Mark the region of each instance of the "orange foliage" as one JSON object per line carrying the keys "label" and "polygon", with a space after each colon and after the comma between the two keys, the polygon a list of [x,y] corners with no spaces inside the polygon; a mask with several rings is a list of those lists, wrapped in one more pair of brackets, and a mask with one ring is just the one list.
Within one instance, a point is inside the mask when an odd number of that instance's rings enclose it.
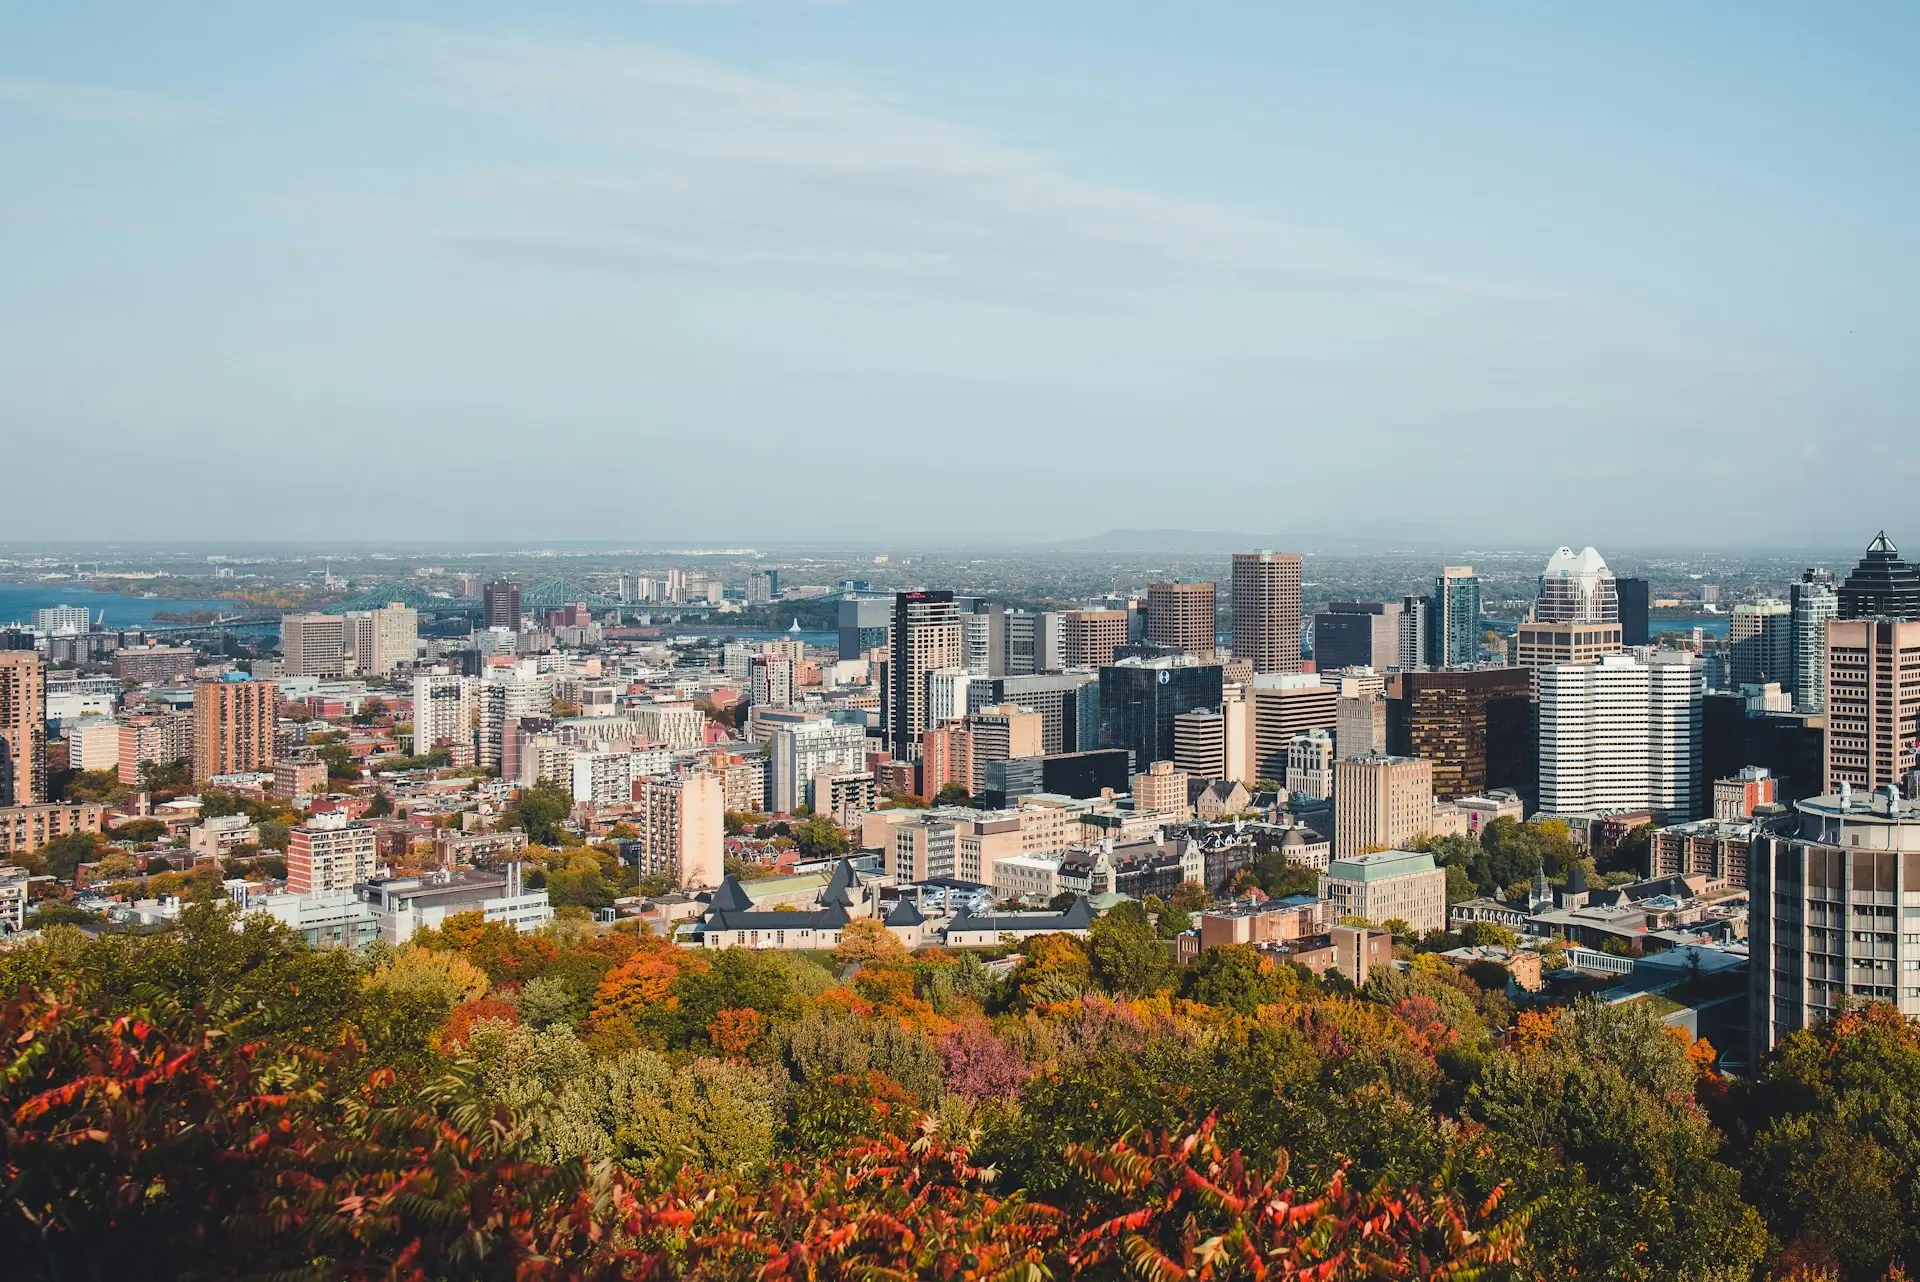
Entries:
{"label": "orange foliage", "polygon": [[483,997],[478,999],[462,1002],[454,1007],[441,1031],[440,1040],[443,1048],[463,1047],[475,1022],[492,1019],[514,1024],[519,1022],[516,1009],[512,1004],[494,997]]}
{"label": "orange foliage", "polygon": [[874,1009],[873,1004],[851,989],[843,987],[834,987],[821,992],[815,1000],[823,1008],[842,1011],[863,1018],[871,1016]]}
{"label": "orange foliage", "polygon": [[677,1000],[671,992],[672,984],[680,975],[705,968],[707,961],[697,954],[678,947],[663,938],[649,937],[636,940],[629,956],[605,975],[596,989],[591,1017],[594,1024],[617,1023],[631,1024],[649,1009],[658,1006],[671,1010],[677,1008]]}
{"label": "orange foliage", "polygon": [[1557,1029],[1555,1017],[1550,1012],[1526,1010],[1519,1013],[1514,1027],[1513,1038],[1514,1049],[1524,1053],[1545,1049],[1551,1042]]}
{"label": "orange foliage", "polygon": [[706,1031],[715,1050],[728,1055],[744,1055],[760,1038],[763,1029],[762,1014],[755,1008],[727,1008],[719,1011]]}
{"label": "orange foliage", "polygon": [[448,917],[439,929],[428,929],[417,932],[411,942],[418,947],[458,952],[484,971],[495,984],[523,982],[542,973],[558,959],[558,946],[551,940],[540,936],[524,934],[502,922],[488,922],[478,910]]}

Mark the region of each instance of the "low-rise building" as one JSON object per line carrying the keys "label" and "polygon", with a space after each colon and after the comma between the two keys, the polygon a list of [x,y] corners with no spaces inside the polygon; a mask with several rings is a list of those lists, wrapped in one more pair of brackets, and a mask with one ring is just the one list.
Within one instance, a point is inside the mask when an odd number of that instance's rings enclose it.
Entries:
{"label": "low-rise building", "polygon": [[258,847],[259,828],[245,814],[233,814],[209,818],[193,829],[189,836],[189,849],[196,858],[226,858],[237,846],[250,845]]}
{"label": "low-rise building", "polygon": [[1022,900],[1045,903],[1059,892],[1059,872],[1063,856],[1057,853],[1044,854],[1023,854],[1004,857],[995,862],[994,894],[1001,901]]}
{"label": "low-rise building", "polygon": [[1059,912],[1039,912],[976,914],[963,910],[955,914],[948,922],[942,934],[947,947],[978,947],[1025,939],[1044,934],[1064,934],[1077,938],[1087,938],[1094,919],[1093,911],[1086,897],[1078,897],[1072,905]]}
{"label": "low-rise building", "polygon": [[0,938],[24,931],[30,874],[26,869],[9,866],[0,867]]}
{"label": "low-rise building", "polygon": [[526,889],[519,862],[510,862],[500,874],[476,872],[439,873],[423,877],[374,879],[358,888],[359,896],[372,907],[380,926],[380,937],[391,945],[405,944],[418,930],[440,927],[448,917],[478,910],[486,921],[506,924],[523,933],[536,930],[552,922],[554,916],[546,888]]}
{"label": "low-rise building", "polygon": [[1329,912],[1329,901],[1309,894],[1278,899],[1238,901],[1223,908],[1209,910],[1201,914],[1198,923],[1198,944],[1202,950],[1230,944],[1285,946],[1310,936],[1322,934],[1334,924]]}
{"label": "low-rise building", "polygon": [[76,832],[101,832],[104,807],[88,803],[59,803],[39,805],[0,807],[0,855],[29,853],[40,849],[52,841]]}
{"label": "low-rise building", "polygon": [[1730,820],[1714,819],[1656,829],[1650,836],[1647,873],[1649,878],[1704,876],[1715,882],[1740,887],[1746,886],[1749,847],[1759,828],[1750,820]]}

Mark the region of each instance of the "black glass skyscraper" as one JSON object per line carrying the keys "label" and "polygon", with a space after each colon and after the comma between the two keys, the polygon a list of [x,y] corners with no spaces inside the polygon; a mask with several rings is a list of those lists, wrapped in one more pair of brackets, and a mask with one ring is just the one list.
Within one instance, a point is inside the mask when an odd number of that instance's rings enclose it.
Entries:
{"label": "black glass skyscraper", "polygon": [[1838,589],[1839,618],[1848,620],[1872,617],[1920,618],[1920,571],[1900,558],[1896,549],[1883,531],[1876,535],[1859,564]]}
{"label": "black glass skyscraper", "polygon": [[1622,627],[1622,645],[1637,646],[1650,644],[1650,597],[1648,580],[1638,578],[1617,578],[1616,582],[1619,610],[1619,620]]}
{"label": "black glass skyscraper", "polygon": [[1128,660],[1100,669],[1099,691],[1102,747],[1129,749],[1134,771],[1145,771],[1152,762],[1173,760],[1175,715],[1200,709],[1218,710],[1222,702],[1223,668],[1219,662],[1196,662],[1183,656],[1175,659]]}

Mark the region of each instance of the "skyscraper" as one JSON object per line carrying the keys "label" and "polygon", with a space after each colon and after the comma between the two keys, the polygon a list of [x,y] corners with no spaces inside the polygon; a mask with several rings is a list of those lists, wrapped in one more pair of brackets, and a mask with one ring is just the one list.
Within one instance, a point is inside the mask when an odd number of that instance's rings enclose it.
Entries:
{"label": "skyscraper", "polygon": [[1837,619],[1827,624],[1827,751],[1826,790],[1837,791],[1843,783],[1862,793],[1887,785],[1899,786],[1916,763],[1915,740],[1920,728],[1920,622],[1878,618]]}
{"label": "skyscraper", "polygon": [[45,678],[39,655],[33,650],[0,650],[0,805],[19,806],[43,804],[47,798],[45,735]]}
{"label": "skyscraper", "polygon": [[1739,603],[1734,606],[1730,622],[1730,675],[1733,686],[1778,682],[1784,689],[1791,690],[1795,680],[1793,668],[1794,648],[1791,610],[1789,604],[1773,599],[1750,603]]}
{"label": "skyscraper", "polygon": [[[1146,641],[1150,644],[1205,659],[1212,659],[1216,646],[1216,593],[1214,583],[1155,582],[1149,585]],[[1296,606],[1296,651],[1298,635]]]}
{"label": "skyscraper", "polygon": [[1479,660],[1481,644],[1481,598],[1480,583],[1471,566],[1447,566],[1436,582],[1428,639],[1430,665],[1436,668],[1470,666]]}
{"label": "skyscraper", "polygon": [[1920,618],[1920,570],[1899,558],[1898,551],[1882,530],[1870,544],[1858,565],[1838,589],[1838,618],[1851,620],[1871,617]]}
{"label": "skyscraper", "polygon": [[1371,850],[1403,848],[1410,841],[1431,828],[1434,797],[1431,763],[1415,757],[1369,757],[1336,761],[1333,765],[1334,826],[1333,857],[1347,859]]}
{"label": "skyscraper", "polygon": [[1297,673],[1301,666],[1301,558],[1296,554],[1263,552],[1235,553],[1232,560],[1231,603],[1233,615],[1233,656],[1251,662],[1255,673]]}
{"label": "skyscraper", "polygon": [[1408,596],[1403,598],[1399,622],[1398,667],[1401,671],[1423,670],[1428,667],[1429,639],[1431,628],[1432,599],[1424,596]]}
{"label": "skyscraper", "polygon": [[1288,750],[1295,736],[1310,729],[1336,730],[1338,722],[1339,689],[1316,674],[1272,674],[1257,675],[1247,695],[1250,704],[1256,778],[1282,782],[1286,776]]}
{"label": "skyscraper", "polygon": [[838,612],[838,653],[841,660],[862,659],[869,650],[888,647],[893,604],[890,599],[878,597],[850,596],[840,600]]}
{"label": "skyscraper", "polygon": [[1188,654],[1150,659],[1126,658],[1100,670],[1101,746],[1126,749],[1132,753],[1131,769],[1140,770],[1155,761],[1174,759],[1174,718],[1181,713],[1221,707],[1223,665],[1216,661],[1202,661]]}
{"label": "skyscraper", "polygon": [[1113,663],[1116,648],[1128,642],[1129,611],[1123,610],[1081,610],[1065,612],[1060,616],[1062,628],[1062,665],[1067,668],[1098,668]]}
{"label": "skyscraper", "polygon": [[927,676],[937,670],[964,666],[964,623],[951,590],[899,592],[895,595],[892,629],[892,648],[882,710],[886,745],[897,762],[916,759],[922,733],[929,728]]}
{"label": "skyscraper", "polygon": [[1831,573],[1823,569],[1808,568],[1797,583],[1790,585],[1789,603],[1793,650],[1794,694],[1795,711],[1806,713],[1824,711],[1826,697],[1826,624],[1838,615],[1838,593]]}
{"label": "skyscraper", "polygon": [[1561,547],[1551,556],[1541,579],[1534,619],[1540,622],[1592,623],[1619,623],[1619,601],[1614,576],[1597,550],[1589,546],[1576,553],[1568,547]]}
{"label": "skyscraper", "polygon": [[1529,670],[1522,668],[1484,668],[1466,671],[1397,674],[1389,682],[1386,750],[1393,754],[1419,757],[1432,762],[1433,794],[1442,801],[1483,793],[1492,788],[1510,788],[1529,798],[1537,791],[1536,743]]}
{"label": "skyscraper", "polygon": [[482,592],[482,624],[487,628],[499,627],[517,631],[522,613],[522,588],[519,583],[499,578],[486,584]]}
{"label": "skyscraper", "polygon": [[1624,645],[1631,647],[1650,644],[1650,592],[1648,580],[1640,578],[1617,578],[1615,584],[1618,598]]}
{"label": "skyscraper", "polygon": [[1382,672],[1397,665],[1399,654],[1401,607],[1399,603],[1385,604],[1377,602],[1334,602],[1313,618],[1313,655],[1316,671],[1330,673],[1346,667],[1370,667]]}
{"label": "skyscraper", "polygon": [[277,684],[240,678],[196,683],[194,695],[193,776],[201,784],[217,775],[273,770],[277,711]]}
{"label": "skyscraper", "polygon": [[418,611],[397,603],[390,603],[380,610],[350,613],[346,616],[355,670],[364,675],[388,676],[398,663],[414,661],[418,648]]}
{"label": "skyscraper", "polygon": [[1701,795],[1702,670],[1691,654],[1674,653],[1657,655],[1651,663],[1623,655],[1604,656],[1590,663],[1546,666],[1538,671],[1540,808],[1549,814],[1576,815],[1606,810],[1652,809],[1668,823],[1693,817]]}

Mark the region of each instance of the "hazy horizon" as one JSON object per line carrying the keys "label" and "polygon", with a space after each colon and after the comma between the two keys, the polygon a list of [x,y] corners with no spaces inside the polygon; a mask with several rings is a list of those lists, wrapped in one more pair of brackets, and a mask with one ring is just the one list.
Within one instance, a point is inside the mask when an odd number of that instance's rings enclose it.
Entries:
{"label": "hazy horizon", "polygon": [[1894,521],[1915,475],[1915,170],[1920,12],[1896,4],[1414,8],[1368,13],[1299,5],[933,7],[789,0],[522,7],[346,0],[317,10],[160,9],[124,3],[18,8],[0,20],[0,438],[13,473],[0,544],[78,528],[105,542],[469,545],[745,543],[1028,548],[1122,529],[1222,531],[1333,545],[1847,550]]}

